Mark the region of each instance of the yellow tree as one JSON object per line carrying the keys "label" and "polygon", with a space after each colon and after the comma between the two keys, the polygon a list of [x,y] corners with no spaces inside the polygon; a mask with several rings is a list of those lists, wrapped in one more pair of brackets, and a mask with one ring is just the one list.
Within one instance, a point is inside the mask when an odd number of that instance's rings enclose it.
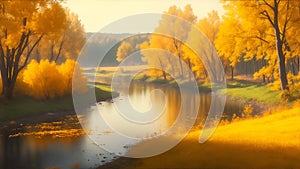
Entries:
{"label": "yellow tree", "polygon": [[[176,74],[183,79],[184,75],[184,70],[182,64],[182,60],[184,60],[183,46],[184,42],[181,42],[187,40],[190,29],[189,24],[184,23],[186,22],[195,23],[197,18],[194,14],[191,5],[186,5],[183,10],[175,6],[171,6],[168,11],[163,14],[158,26],[155,30],[153,35],[150,37],[150,41],[149,48],[155,48],[162,49],[168,51],[177,57],[177,63],[174,62],[174,59],[171,59],[170,56],[158,56],[163,53],[145,56],[149,62],[156,62],[164,66],[163,66],[165,70],[169,70],[175,72],[172,74]],[[164,34],[169,36],[160,35],[158,34]],[[166,61],[170,61],[165,64],[163,63]],[[165,74],[163,74],[165,79]]]}
{"label": "yellow tree", "polygon": [[[208,16],[201,19],[199,21],[196,25],[197,28],[201,30],[201,31],[208,39],[214,45],[217,38],[217,35],[219,31],[221,22],[220,18],[217,12],[215,11],[213,11],[209,13],[208,12]],[[199,58],[193,55],[194,52],[188,50],[190,49],[186,48],[185,52],[187,56],[188,63],[192,62],[193,66],[192,70],[196,72],[197,72],[197,78],[203,71],[207,79],[207,71],[205,70],[203,65]],[[191,38],[195,38],[195,37],[191,31],[189,35],[189,41]],[[208,60],[210,56],[204,56],[206,61]],[[199,43],[199,47],[201,46]]]}
{"label": "yellow tree", "polygon": [[11,98],[19,72],[26,66],[33,50],[40,41],[44,35],[61,31],[65,26],[65,15],[59,15],[64,14],[64,10],[58,2],[53,0],[45,0],[41,1],[37,0],[21,1],[12,1],[0,0],[0,7],[1,10],[0,15],[1,28],[0,33],[0,68],[2,80],[2,94],[7,98]]}
{"label": "yellow tree", "polygon": [[235,6],[231,4],[229,4],[224,8],[228,10],[227,11],[223,16],[223,21],[221,25],[220,26],[219,31],[217,35],[217,39],[215,39],[214,43],[219,55],[222,59],[223,60],[223,64],[225,64],[225,72],[228,63],[231,68],[231,79],[235,78],[234,77],[234,69],[235,65],[239,62],[242,55],[244,51],[245,47],[242,42],[240,38],[240,35],[242,31],[241,24],[237,15]]}
{"label": "yellow tree", "polygon": [[66,20],[65,25],[66,23],[66,27],[59,32],[55,32],[55,33],[44,36],[40,43],[37,46],[32,56],[32,58],[39,60],[42,59],[50,59],[48,60],[53,61],[57,62],[60,60],[60,61],[64,59],[76,59],[86,41],[85,36],[84,28],[79,19],[77,14],[75,14],[71,12],[67,9],[65,9]]}
{"label": "yellow tree", "polygon": [[[169,63],[172,63],[170,56],[171,55],[165,55],[164,51],[162,50],[166,50],[170,47],[164,45],[168,45],[169,44],[165,42],[169,40],[169,38],[167,37],[162,35],[158,35],[154,34],[150,37],[149,43],[150,41],[150,45],[147,41],[143,42],[140,46],[140,49],[142,49],[142,53],[143,57],[142,56],[142,61],[146,62],[150,67],[159,67],[161,71],[156,70],[151,70],[150,74],[148,75],[152,76],[156,76],[158,77],[162,75],[164,80],[166,80],[167,76],[166,72],[173,71],[174,73],[174,65]],[[144,50],[147,49],[149,50]]]}
{"label": "yellow tree", "polygon": [[[226,2],[224,3],[229,4],[234,7],[242,26],[247,25],[245,32],[250,31],[251,35],[245,33],[244,39],[250,39],[270,44],[275,50],[267,52],[271,55],[276,55],[276,60],[277,64],[276,68],[278,71],[278,78],[280,82],[280,86],[281,90],[288,90],[288,83],[286,65],[286,60],[291,51],[295,51],[290,44],[294,37],[288,35],[292,33],[289,31],[295,31],[299,29],[297,22],[299,22],[299,1],[289,0],[281,1],[283,0],[252,0],[248,1],[234,1]],[[247,42],[244,46],[248,48],[253,48],[253,45],[248,46]],[[265,27],[264,31],[260,31],[262,27]],[[254,20],[257,22],[250,22]]]}
{"label": "yellow tree", "polygon": [[123,42],[122,42],[117,51],[117,56],[116,60],[119,62],[120,62],[126,58],[128,56],[134,51],[134,47],[131,44],[131,43],[125,41]]}
{"label": "yellow tree", "polygon": [[208,12],[208,16],[203,18],[204,19],[199,20],[199,21],[196,26],[204,33],[211,42],[213,44],[215,44],[215,40],[217,39],[217,35],[219,31],[221,23],[221,20],[217,12],[218,11],[213,11],[209,13]]}

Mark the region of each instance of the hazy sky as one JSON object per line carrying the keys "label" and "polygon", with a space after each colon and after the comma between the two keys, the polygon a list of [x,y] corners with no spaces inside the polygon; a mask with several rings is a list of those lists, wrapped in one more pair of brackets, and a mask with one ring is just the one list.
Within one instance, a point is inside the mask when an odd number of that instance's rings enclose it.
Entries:
{"label": "hazy sky", "polygon": [[72,11],[78,14],[81,21],[84,25],[86,32],[96,32],[112,22],[120,19],[124,17],[136,14],[149,13],[161,13],[167,10],[170,6],[175,5],[183,7],[187,4],[191,4],[195,14],[200,18],[204,17],[209,12],[213,10],[217,10],[221,16],[223,13],[222,4],[219,3],[219,0],[69,0],[65,3]]}

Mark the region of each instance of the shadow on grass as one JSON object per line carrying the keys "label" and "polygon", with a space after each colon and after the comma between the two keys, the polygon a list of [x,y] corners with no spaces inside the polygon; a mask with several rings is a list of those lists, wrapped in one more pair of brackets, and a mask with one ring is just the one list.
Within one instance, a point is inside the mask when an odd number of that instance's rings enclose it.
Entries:
{"label": "shadow on grass", "polygon": [[240,88],[252,86],[261,87],[259,86],[264,86],[265,84],[257,82],[246,80],[241,79],[237,79],[235,80],[228,80],[227,83],[227,88]]}
{"label": "shadow on grass", "polygon": [[262,169],[270,168],[274,169],[291,168],[300,168],[299,159],[300,161],[300,150],[296,148],[270,147],[262,147],[254,145],[241,145],[218,142],[207,142],[203,144],[199,144],[197,141],[185,140],[169,151],[160,155],[148,158],[138,159],[124,158],[122,157],[114,161],[103,166],[98,167],[98,169],[119,169],[117,168],[130,169],[136,168],[143,169],[147,169],[151,168],[160,169],[167,168],[169,169],[174,168],[203,169],[211,168],[216,169],[245,169],[249,168]]}

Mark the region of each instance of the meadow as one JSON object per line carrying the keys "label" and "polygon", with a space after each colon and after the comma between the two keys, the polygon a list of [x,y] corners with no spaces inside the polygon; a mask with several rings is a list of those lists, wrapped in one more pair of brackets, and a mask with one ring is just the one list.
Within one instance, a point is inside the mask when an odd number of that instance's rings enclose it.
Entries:
{"label": "meadow", "polygon": [[[142,169],[155,168],[159,169],[168,168],[199,168],[203,169],[210,168],[218,169],[225,168],[235,169],[252,168],[260,169],[271,168],[277,169],[288,168],[300,168],[300,145],[300,127],[299,123],[300,117],[300,111],[299,104],[295,104],[293,108],[287,109],[278,109],[270,114],[266,113],[263,117],[236,121],[230,124],[219,126],[212,136],[207,142],[200,144],[198,140],[201,130],[194,129],[188,134],[184,140],[175,147],[167,152],[157,156],[143,159],[133,159],[121,158],[113,162],[98,168],[121,168],[128,169],[137,168]],[[148,143],[141,143],[140,147]]]}

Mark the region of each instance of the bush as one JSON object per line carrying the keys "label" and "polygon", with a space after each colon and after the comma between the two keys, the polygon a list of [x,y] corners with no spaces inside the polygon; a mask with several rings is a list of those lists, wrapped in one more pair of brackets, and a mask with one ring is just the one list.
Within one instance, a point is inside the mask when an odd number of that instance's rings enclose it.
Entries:
{"label": "bush", "polygon": [[289,90],[285,90],[281,92],[281,98],[282,102],[290,102],[300,99],[300,83],[296,83],[298,84],[294,84],[294,85],[289,87]]}
{"label": "bush", "polygon": [[28,93],[29,95],[39,99],[47,99],[54,98],[58,96],[62,96],[64,93],[63,94],[63,89],[61,83],[63,82],[63,78],[62,76],[57,69],[56,66],[55,62],[51,62],[51,63],[47,60],[41,60],[39,64],[36,60],[32,60],[28,65],[26,70],[24,72],[24,76],[23,80],[27,85],[28,83]]}
{"label": "bush", "polygon": [[[83,75],[79,65],[73,60],[68,59],[66,62],[59,66],[58,65],[58,70],[61,75],[62,75],[63,79],[63,85],[64,95],[68,95],[72,93],[72,81],[74,78],[74,83],[75,81],[73,88],[74,91],[79,93],[83,93],[87,91],[87,78]],[[74,72],[78,73],[74,75]]]}
{"label": "bush", "polygon": [[56,65],[55,62],[49,62],[49,60],[41,60],[39,64],[36,60],[32,60],[28,65],[24,72],[23,80],[27,85],[27,94],[35,98],[40,99],[51,99],[62,96],[66,95],[70,95],[72,90],[72,83],[73,73],[74,69],[78,69],[80,73],[76,76],[73,77],[78,79],[80,85],[75,85],[78,87],[74,89],[79,92],[85,92],[87,89],[86,82],[87,82],[86,78],[82,74],[79,65],[77,65],[75,61],[69,60],[59,66]]}
{"label": "bush", "polygon": [[252,117],[253,109],[252,105],[251,104],[247,104],[247,106],[246,104],[242,113],[243,118],[247,118]]}
{"label": "bush", "polygon": [[281,97],[282,101],[287,102],[289,102],[294,101],[300,99],[300,72],[298,75],[294,75],[288,74],[289,84],[289,90],[282,91],[281,93]]}

